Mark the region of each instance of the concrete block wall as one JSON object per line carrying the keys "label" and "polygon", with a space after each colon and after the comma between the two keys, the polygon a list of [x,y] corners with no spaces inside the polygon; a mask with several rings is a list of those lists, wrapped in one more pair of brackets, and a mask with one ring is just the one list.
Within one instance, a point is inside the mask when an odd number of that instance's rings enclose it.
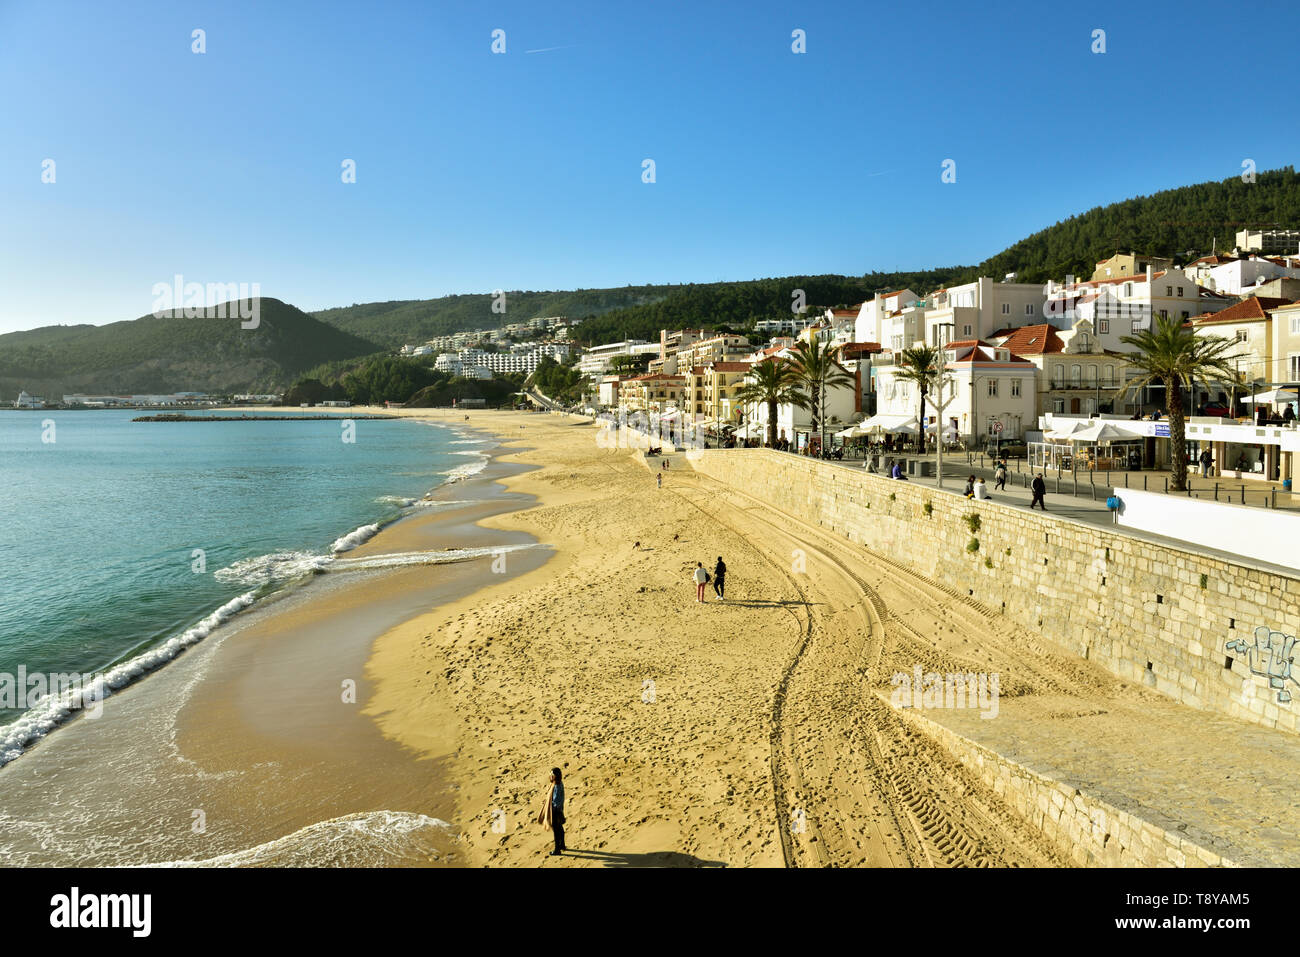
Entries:
{"label": "concrete block wall", "polygon": [[1092,794],[1013,762],[911,709],[895,709],[902,718],[920,732],[936,740],[980,780],[1047,837],[1077,866],[1122,867],[1215,867],[1240,865],[1205,845],[1215,843],[1211,840],[1196,841],[1176,829],[1169,829],[1118,808]]}
{"label": "concrete block wall", "polygon": [[[801,520],[837,532],[975,599],[1125,679],[1140,682],[1183,703],[1291,733],[1300,733],[1300,691],[1290,661],[1254,648],[1257,627],[1294,636],[1300,619],[1300,580],[1127,536],[1121,528],[1108,529],[990,501],[974,502],[957,495],[828,463],[764,449],[688,451],[685,456],[699,472],[750,493]],[[1268,684],[1270,667],[1295,696],[1291,702]],[[964,517],[979,514],[980,529],[973,534]],[[1247,654],[1226,645],[1239,639],[1252,648]],[[978,551],[967,549],[978,538]]]}

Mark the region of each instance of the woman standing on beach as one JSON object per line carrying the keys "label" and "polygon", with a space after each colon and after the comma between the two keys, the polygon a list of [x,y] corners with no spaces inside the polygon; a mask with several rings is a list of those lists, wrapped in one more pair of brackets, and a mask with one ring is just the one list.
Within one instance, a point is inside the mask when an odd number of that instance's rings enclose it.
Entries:
{"label": "woman standing on beach", "polygon": [[697,602],[703,603],[705,600],[705,586],[709,579],[709,574],[703,567],[701,562],[697,562],[697,567],[693,570],[692,577],[697,587]]}
{"label": "woman standing on beach", "polygon": [[560,768],[552,768],[550,777],[551,785],[538,819],[538,824],[550,824],[554,838],[554,849],[549,856],[559,856],[566,850],[563,826],[566,820],[563,811],[564,799],[564,791]]}

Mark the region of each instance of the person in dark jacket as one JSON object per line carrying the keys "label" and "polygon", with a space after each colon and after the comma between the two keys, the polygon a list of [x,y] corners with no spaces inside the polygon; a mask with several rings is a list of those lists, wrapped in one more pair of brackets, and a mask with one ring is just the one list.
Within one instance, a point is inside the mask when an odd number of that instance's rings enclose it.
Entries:
{"label": "person in dark jacket", "polygon": [[551,826],[554,838],[554,850],[550,852],[551,856],[559,856],[566,850],[563,826],[565,822],[564,807],[564,789],[559,768],[552,768],[550,777],[551,785],[544,804],[538,818],[538,823]]}
{"label": "person in dark jacket", "polygon": [[1041,474],[1034,477],[1031,488],[1033,495],[1030,507],[1032,510],[1036,505],[1041,506],[1043,511],[1046,511],[1044,498],[1045,494],[1045,483],[1043,475]]}
{"label": "person in dark jacket", "polygon": [[726,566],[721,556],[718,556],[713,575],[713,585],[715,594],[719,600],[725,599],[725,578],[727,570]]}

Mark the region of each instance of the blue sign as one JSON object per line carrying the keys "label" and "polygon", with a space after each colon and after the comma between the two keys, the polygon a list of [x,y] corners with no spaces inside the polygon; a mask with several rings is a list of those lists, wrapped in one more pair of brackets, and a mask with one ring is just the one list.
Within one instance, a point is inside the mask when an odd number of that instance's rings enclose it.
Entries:
{"label": "blue sign", "polygon": [[1154,436],[1159,437],[1169,437],[1170,435],[1169,426],[1167,422],[1159,422],[1154,425]]}

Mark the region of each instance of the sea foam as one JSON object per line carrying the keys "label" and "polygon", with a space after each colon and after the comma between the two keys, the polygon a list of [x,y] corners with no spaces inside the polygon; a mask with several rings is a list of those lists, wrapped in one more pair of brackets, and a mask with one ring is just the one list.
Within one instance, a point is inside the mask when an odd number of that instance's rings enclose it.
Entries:
{"label": "sea foam", "polygon": [[252,604],[255,599],[253,592],[247,592],[227,602],[193,626],[158,645],[99,675],[85,687],[49,696],[11,723],[0,728],[0,767],[19,757],[32,742],[42,737],[83,708],[83,696],[91,698],[91,703],[101,701],[145,674],[176,657],[184,650],[205,638],[221,624]]}
{"label": "sea foam", "polygon": [[452,825],[444,820],[413,812],[380,810],[352,814],[317,822],[279,838],[245,849],[202,859],[169,861],[142,865],[148,867],[347,866],[375,866],[422,863],[439,856],[432,839],[447,837]]}

